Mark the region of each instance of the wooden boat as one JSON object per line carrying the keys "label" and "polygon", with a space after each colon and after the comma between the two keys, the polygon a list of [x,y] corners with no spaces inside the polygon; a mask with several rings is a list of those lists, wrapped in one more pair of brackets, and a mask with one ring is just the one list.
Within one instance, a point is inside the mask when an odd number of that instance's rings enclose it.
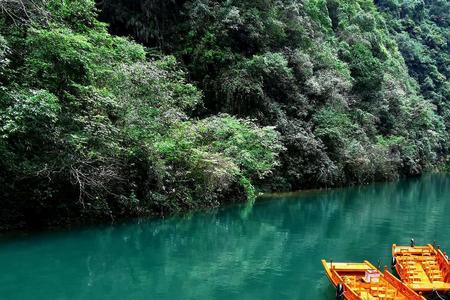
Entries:
{"label": "wooden boat", "polygon": [[361,263],[342,263],[328,262],[322,259],[322,264],[325,269],[327,277],[336,288],[336,295],[338,299],[357,300],[373,300],[377,299],[390,300],[401,300],[405,299],[416,300],[425,300],[425,298],[413,291],[385,269],[385,271],[381,272],[369,262],[365,261]]}
{"label": "wooden boat", "polygon": [[417,292],[429,292],[436,291],[441,293],[450,291],[450,264],[447,255],[439,249],[435,249],[432,245],[420,246],[415,246],[413,240],[411,246],[399,246],[395,244],[392,247],[392,264],[402,281],[409,287]]}

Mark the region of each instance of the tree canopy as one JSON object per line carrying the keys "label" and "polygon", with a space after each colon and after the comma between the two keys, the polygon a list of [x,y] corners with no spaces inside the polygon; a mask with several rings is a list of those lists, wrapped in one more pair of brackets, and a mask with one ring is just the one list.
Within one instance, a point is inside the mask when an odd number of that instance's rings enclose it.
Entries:
{"label": "tree canopy", "polygon": [[[223,114],[206,118],[193,116],[193,112],[203,105],[203,93],[186,79],[186,75],[174,56],[153,53],[144,47],[126,38],[109,35],[106,24],[97,21],[94,1],[72,1],[50,0],[39,2],[25,2],[29,7],[16,7],[13,2],[5,4],[1,18],[0,60],[1,64],[0,115],[0,170],[2,209],[2,220],[10,224],[51,222],[55,218],[102,217],[115,218],[127,215],[164,214],[196,208],[216,206],[221,202],[254,197],[253,181],[269,174],[278,161],[278,155],[282,148],[279,135],[272,127],[259,126],[249,119]],[[226,196],[233,190],[233,199]]]}
{"label": "tree canopy", "polygon": [[[222,1],[205,0],[167,1],[142,0],[138,1],[102,1],[100,7],[102,11],[101,18],[110,23],[112,33],[129,35],[158,51],[175,55],[185,66],[190,78],[205,94],[205,110],[199,114],[229,113],[236,116],[253,118],[263,126],[274,126],[281,134],[282,143],[287,148],[281,155],[281,164],[268,184],[273,188],[290,189],[360,183],[420,174],[436,165],[446,150],[445,115],[441,114],[438,105],[425,94],[405,63],[401,44],[394,35],[388,17],[371,1],[362,0]],[[441,35],[441,45],[447,46],[448,37]],[[439,77],[445,83],[447,78]]]}

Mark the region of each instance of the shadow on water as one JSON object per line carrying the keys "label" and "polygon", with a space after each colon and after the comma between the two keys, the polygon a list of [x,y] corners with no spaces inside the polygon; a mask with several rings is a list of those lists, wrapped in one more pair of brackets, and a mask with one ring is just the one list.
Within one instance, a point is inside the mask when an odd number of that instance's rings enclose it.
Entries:
{"label": "shadow on water", "polygon": [[450,175],[440,174],[395,183],[275,196],[271,200],[257,201],[253,206],[239,205],[208,213],[200,213],[163,220],[147,220],[113,226],[90,228],[66,232],[42,234],[0,242],[0,299],[334,299],[334,292],[324,275],[320,263],[321,257],[338,261],[359,261],[367,259],[375,263],[389,264],[391,243],[407,243],[412,236],[419,243],[428,243],[437,240],[445,249],[449,249],[450,220],[447,213],[450,209]]}

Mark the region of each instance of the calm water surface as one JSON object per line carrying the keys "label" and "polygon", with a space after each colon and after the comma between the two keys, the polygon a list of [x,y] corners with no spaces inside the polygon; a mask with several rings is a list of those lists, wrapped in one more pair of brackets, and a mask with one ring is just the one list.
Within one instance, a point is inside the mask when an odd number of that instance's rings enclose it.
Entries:
{"label": "calm water surface", "polygon": [[450,251],[450,175],[431,175],[422,178],[389,184],[380,184],[321,192],[307,192],[295,195],[280,196],[259,201],[251,207],[247,205],[229,207],[218,211],[162,220],[150,220],[118,225],[61,232],[40,233],[0,240],[0,299],[43,299],[47,300],[68,299],[194,299],[334,299],[334,290],[324,276],[320,261],[321,257],[338,261],[359,261],[367,259],[375,263],[388,264],[390,260],[390,247],[392,243],[407,243],[412,236],[419,243],[427,243],[435,240]]}

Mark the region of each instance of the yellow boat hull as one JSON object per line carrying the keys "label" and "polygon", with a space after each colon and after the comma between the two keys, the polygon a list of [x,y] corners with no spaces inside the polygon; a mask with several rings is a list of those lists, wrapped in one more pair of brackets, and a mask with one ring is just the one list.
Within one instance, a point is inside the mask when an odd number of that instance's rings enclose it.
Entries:
{"label": "yellow boat hull", "polygon": [[[342,297],[348,300],[374,300],[378,299],[391,300],[425,300],[425,298],[410,289],[385,269],[382,273],[374,267],[370,262],[366,261],[359,263],[340,263],[328,262],[322,259],[322,264],[325,270],[327,276],[332,284],[336,287],[340,284],[343,288]],[[366,282],[363,280],[367,271],[373,272],[378,273],[377,282]]]}

